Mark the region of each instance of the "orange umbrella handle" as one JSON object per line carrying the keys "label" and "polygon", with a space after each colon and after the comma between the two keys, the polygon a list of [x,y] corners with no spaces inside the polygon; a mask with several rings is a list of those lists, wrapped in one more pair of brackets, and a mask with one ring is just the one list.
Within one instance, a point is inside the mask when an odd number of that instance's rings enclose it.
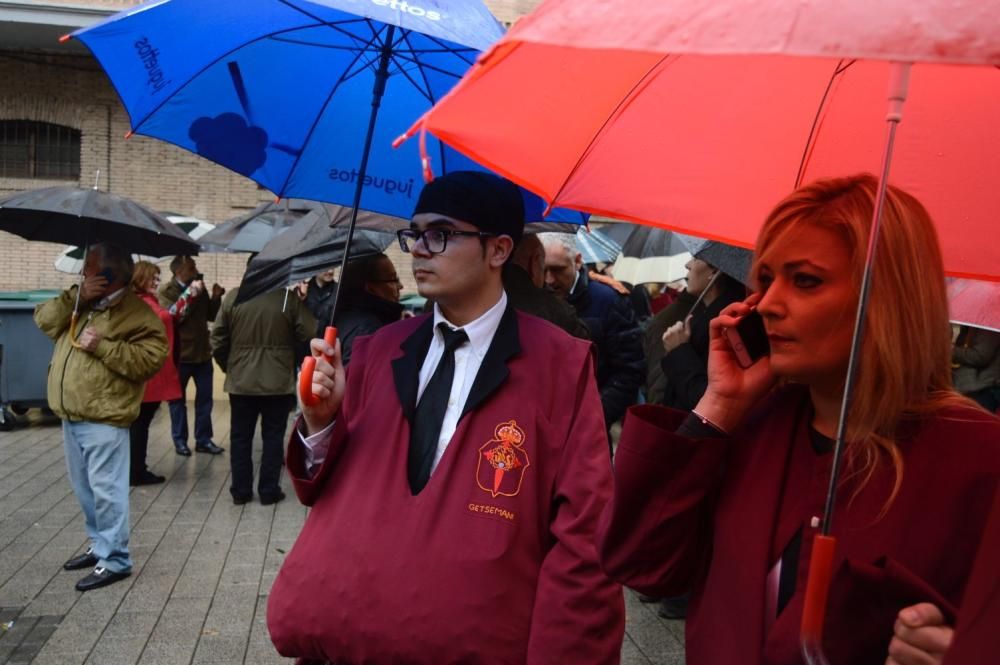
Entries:
{"label": "orange umbrella handle", "polygon": [[[304,359],[299,377],[299,396],[303,405],[308,406],[314,406],[319,403],[319,399],[312,391],[312,386],[313,376],[317,360],[316,356],[310,356]],[[325,328],[324,337],[324,341],[332,347],[335,346],[337,337],[337,327],[329,326]],[[325,356],[328,362],[332,360],[332,356]]]}
{"label": "orange umbrella handle", "polygon": [[74,311],[71,315],[70,330],[69,329],[70,338],[70,342],[73,347],[81,349],[84,347],[77,342],[77,327],[79,316],[78,312]]}
{"label": "orange umbrella handle", "polygon": [[836,538],[825,535],[817,535],[814,539],[805,593],[803,613],[800,634],[800,640],[804,658],[809,665],[821,665],[827,662],[822,650],[822,641],[827,603],[832,576],[833,560],[836,547]]}

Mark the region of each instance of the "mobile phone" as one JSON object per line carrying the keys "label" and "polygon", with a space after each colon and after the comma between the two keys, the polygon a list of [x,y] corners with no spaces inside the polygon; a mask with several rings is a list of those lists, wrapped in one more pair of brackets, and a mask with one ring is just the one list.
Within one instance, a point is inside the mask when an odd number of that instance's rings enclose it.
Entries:
{"label": "mobile phone", "polygon": [[106,268],[97,273],[97,276],[103,277],[107,280],[109,284],[113,283],[115,280],[115,276],[114,271],[110,268]]}
{"label": "mobile phone", "polygon": [[755,308],[751,313],[741,318],[735,327],[725,329],[724,335],[734,352],[740,366],[745,369],[750,367],[762,357],[769,354],[770,350],[768,338],[762,317]]}

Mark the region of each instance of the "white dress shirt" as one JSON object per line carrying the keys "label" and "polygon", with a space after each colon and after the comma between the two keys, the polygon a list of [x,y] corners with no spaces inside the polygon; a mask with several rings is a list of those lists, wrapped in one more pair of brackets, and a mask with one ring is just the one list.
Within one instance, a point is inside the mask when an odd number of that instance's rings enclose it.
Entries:
{"label": "white dress shirt", "polygon": [[[453,435],[483,360],[492,342],[508,303],[507,294],[503,291],[499,301],[482,315],[462,328],[470,340],[455,350],[455,372],[448,404],[444,416],[431,471],[433,473],[448,446]],[[439,307],[435,303],[433,321],[433,337],[420,369],[417,397],[417,404],[444,354],[444,339],[437,325],[442,322],[454,329],[459,328],[445,318]],[[328,448],[327,434],[332,427],[332,422],[327,428],[309,437],[300,436],[305,446],[306,469],[311,471],[317,469],[325,459]]]}

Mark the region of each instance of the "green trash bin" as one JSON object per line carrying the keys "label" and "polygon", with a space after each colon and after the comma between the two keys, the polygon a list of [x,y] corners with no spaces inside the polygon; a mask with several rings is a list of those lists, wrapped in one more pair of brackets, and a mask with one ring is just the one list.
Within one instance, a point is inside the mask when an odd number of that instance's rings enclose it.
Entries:
{"label": "green trash bin", "polygon": [[60,290],[43,289],[45,290],[0,292],[0,429],[10,429],[16,421],[14,413],[22,414],[32,407],[43,408],[48,407],[46,387],[48,367],[51,360],[54,343],[38,329],[33,320],[33,313],[36,305],[58,295]]}

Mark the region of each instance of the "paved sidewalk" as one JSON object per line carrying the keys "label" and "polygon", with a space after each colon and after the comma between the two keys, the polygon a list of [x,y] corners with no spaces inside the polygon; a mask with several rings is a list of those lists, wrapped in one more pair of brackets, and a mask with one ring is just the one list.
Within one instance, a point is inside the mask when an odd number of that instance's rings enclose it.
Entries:
{"label": "paved sidewalk", "polygon": [[[229,455],[180,457],[173,452],[166,406],[161,406],[151,429],[148,463],[154,472],[167,476],[166,484],[136,488],[131,493],[131,549],[136,566],[130,579],[83,595],[72,587],[87,571],[63,572],[62,563],[85,546],[83,518],[66,476],[59,420],[31,411],[28,424],[0,434],[0,663],[48,665],[234,665],[269,665],[293,662],[278,656],[268,638],[265,615],[268,592],[284,557],[294,543],[307,511],[298,504],[284,479],[289,499],[275,506],[234,506],[229,495]],[[629,591],[627,636],[622,653],[623,665],[683,665],[683,622],[662,620]],[[217,399],[214,412],[215,441],[228,449],[229,403]]]}

